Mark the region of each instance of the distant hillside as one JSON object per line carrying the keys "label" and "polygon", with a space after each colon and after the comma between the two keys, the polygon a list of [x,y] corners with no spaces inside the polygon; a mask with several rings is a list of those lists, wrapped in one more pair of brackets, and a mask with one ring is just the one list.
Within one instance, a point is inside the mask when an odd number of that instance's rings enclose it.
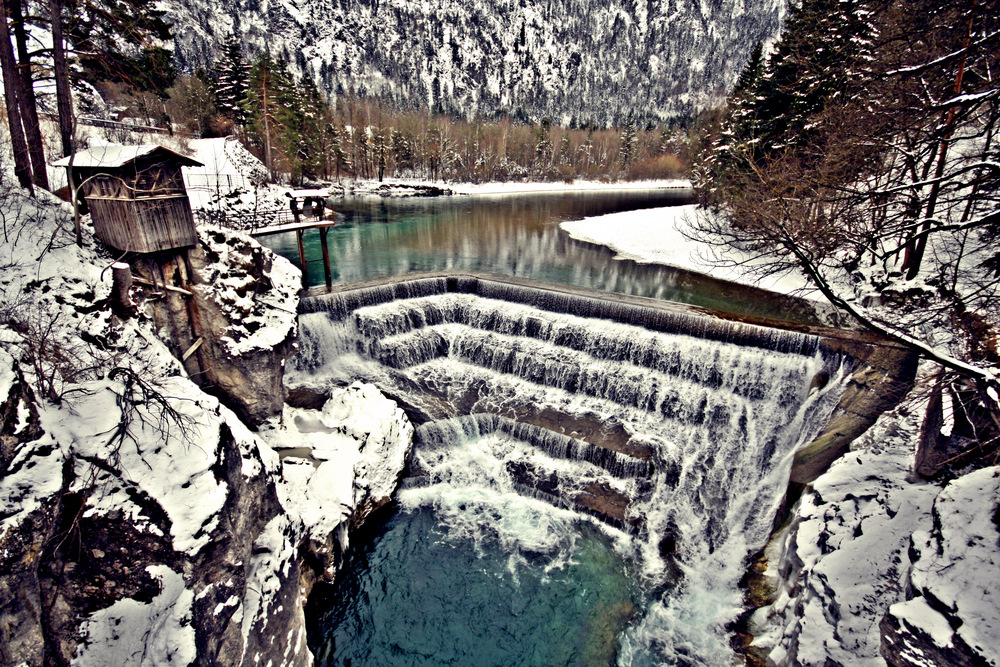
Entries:
{"label": "distant hillside", "polygon": [[777,35],[786,0],[512,0],[165,0],[163,5],[174,24],[177,57],[183,70],[210,64],[230,31],[242,36],[251,55],[268,46],[273,54],[285,57],[296,71],[311,75],[328,94],[352,90],[396,102],[464,115],[503,113],[536,121],[546,116],[565,124],[574,119],[618,123],[631,111],[641,121],[688,114],[711,101],[720,100],[734,81],[756,42]]}

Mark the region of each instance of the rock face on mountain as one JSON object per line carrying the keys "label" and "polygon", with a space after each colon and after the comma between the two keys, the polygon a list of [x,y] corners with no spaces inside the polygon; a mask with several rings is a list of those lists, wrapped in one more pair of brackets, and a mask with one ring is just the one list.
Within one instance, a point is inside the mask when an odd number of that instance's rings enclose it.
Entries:
{"label": "rock face on mountain", "polygon": [[297,72],[313,77],[327,93],[356,92],[469,117],[501,113],[531,119],[622,121],[631,112],[641,119],[689,113],[710,101],[719,101],[734,82],[756,43],[776,37],[787,2],[783,0],[718,0],[710,3],[693,0],[602,1],[596,0],[495,0],[410,2],[403,0],[385,2],[294,0],[226,0],[220,5],[194,0],[167,0],[163,7],[174,22],[176,51],[183,70],[211,64],[229,33],[241,38],[249,52],[261,52],[268,45],[272,54],[283,56]]}

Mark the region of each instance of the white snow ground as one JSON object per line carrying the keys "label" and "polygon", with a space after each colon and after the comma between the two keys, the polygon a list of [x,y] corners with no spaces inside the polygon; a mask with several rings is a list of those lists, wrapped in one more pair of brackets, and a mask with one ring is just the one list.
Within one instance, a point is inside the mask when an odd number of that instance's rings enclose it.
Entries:
{"label": "white snow ground", "polygon": [[722,267],[713,261],[711,250],[684,235],[684,231],[691,228],[694,216],[706,214],[697,210],[696,204],[614,213],[561,223],[560,227],[575,239],[608,247],[617,253],[616,259],[629,259],[642,263],[657,263],[706,274],[723,280],[760,287],[771,291],[789,294],[810,291],[806,276],[797,272],[758,280],[751,271],[753,263],[750,257],[734,248],[729,249],[721,259],[726,260]]}

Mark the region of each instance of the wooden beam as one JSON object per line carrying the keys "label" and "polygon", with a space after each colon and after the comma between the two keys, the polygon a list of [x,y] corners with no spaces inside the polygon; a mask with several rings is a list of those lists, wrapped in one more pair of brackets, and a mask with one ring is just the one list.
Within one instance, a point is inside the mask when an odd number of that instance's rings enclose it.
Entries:
{"label": "wooden beam", "polygon": [[307,265],[305,256],[305,252],[303,240],[303,231],[300,229],[296,230],[296,234],[300,264],[302,271],[302,283],[304,287],[307,283]]}
{"label": "wooden beam", "polygon": [[190,356],[202,345],[204,341],[204,337],[199,337],[184,353],[181,359],[182,363],[187,361]]}
{"label": "wooden beam", "polygon": [[152,287],[162,287],[169,291],[179,293],[190,297],[194,296],[193,292],[185,289],[168,285],[159,285],[151,281],[140,278],[133,277],[133,282]]}
{"label": "wooden beam", "polygon": [[332,279],[327,236],[329,228],[327,227],[322,227],[319,229],[320,233],[325,281],[327,289],[331,288],[332,284]]}

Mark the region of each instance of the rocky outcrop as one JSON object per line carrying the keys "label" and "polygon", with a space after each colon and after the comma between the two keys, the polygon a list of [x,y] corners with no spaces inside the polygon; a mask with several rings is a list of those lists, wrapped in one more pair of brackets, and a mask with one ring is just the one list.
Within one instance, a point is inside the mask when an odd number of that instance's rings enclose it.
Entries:
{"label": "rocky outcrop", "polygon": [[331,577],[347,548],[348,531],[392,497],[412,443],[412,427],[397,406],[371,386],[359,385],[335,391],[322,410],[289,410],[288,425],[267,432],[276,443],[295,443],[299,455],[280,458],[227,409],[183,378],[164,379],[155,389],[159,398],[135,407],[134,420],[123,440],[108,439],[121,419],[126,387],[112,379],[87,385],[74,407],[85,419],[56,406],[24,403],[9,357],[3,371],[3,423],[9,423],[10,407],[38,418],[26,419],[19,438],[0,484],[0,664],[139,665],[145,659],[184,665],[239,664],[312,665],[305,639],[304,599],[314,580]]}
{"label": "rocky outcrop", "polygon": [[[42,663],[45,653],[45,635],[42,629],[42,598],[37,572],[39,555],[51,537],[49,527],[54,525],[58,507],[58,499],[44,496],[27,506],[22,522],[28,529],[9,534],[5,530],[0,536],[0,652],[0,664],[8,665],[26,662],[33,665]],[[39,425],[33,394],[13,358],[0,348],[0,467],[0,471],[16,473],[34,462],[25,458],[17,468],[10,466],[23,447],[30,447],[45,435]],[[58,476],[49,482],[56,488],[61,484],[60,457],[54,457],[52,465],[42,467]],[[47,451],[51,455],[55,448],[48,442]]]}
{"label": "rocky outcrop", "polygon": [[286,392],[283,383],[285,361],[295,352],[297,327],[296,308],[301,279],[299,271],[286,260],[277,256],[245,235],[221,228],[203,227],[199,229],[199,245],[178,254],[164,254],[134,262],[134,268],[155,284],[156,298],[145,301],[162,337],[185,366],[190,376],[225,402],[247,424],[256,427],[281,414]]}
{"label": "rocky outcrop", "polygon": [[975,382],[959,377],[950,377],[948,373],[942,371],[935,376],[921,435],[917,444],[914,469],[920,475],[928,479],[945,477],[959,474],[978,459],[988,460],[996,448],[988,443],[997,441],[1000,432],[979,398]]}
{"label": "rocky outcrop", "polygon": [[265,430],[260,434],[281,453],[282,474],[279,492],[288,515],[296,518],[303,559],[308,566],[302,572],[302,594],[307,596],[316,581],[332,581],[348,547],[350,531],[363,523],[367,517],[390,501],[404,472],[413,444],[413,427],[396,403],[386,398],[372,385],[356,383],[348,387],[332,390],[321,409],[286,408],[282,423]]}
{"label": "rocky outcrop", "polygon": [[1000,562],[1000,468],[994,467],[967,474],[942,488],[913,474],[913,444],[920,439],[930,398],[924,393],[922,400],[912,397],[881,417],[829,470],[807,486],[789,524],[766,549],[771,603],[755,611],[750,624],[755,638],[748,652],[764,664],[778,667],[816,665],[927,667],[942,665],[1000,665],[1000,614],[1000,590],[996,585]]}
{"label": "rocky outcrop", "polygon": [[880,624],[882,636],[881,653],[890,667],[923,667],[929,665],[952,665],[958,667],[1000,666],[1000,588],[997,584],[1000,570],[1000,467],[991,467],[968,474],[950,483],[935,500],[930,521],[913,534],[909,553],[912,561],[908,578],[907,600],[890,606]]}
{"label": "rocky outcrop", "polygon": [[824,340],[826,346],[841,349],[858,360],[858,366],[852,374],[848,384],[829,423],[813,441],[795,453],[789,482],[800,487],[816,479],[828,469],[832,463],[848,452],[854,440],[872,426],[882,413],[894,407],[913,385],[917,367],[917,357],[913,352],[891,344],[866,345],[850,341],[838,341]]}
{"label": "rocky outcrop", "polygon": [[131,402],[129,382],[109,379],[83,385],[70,411],[59,406],[34,404],[38,417],[37,439],[20,438],[13,459],[0,478],[0,585],[3,622],[0,655],[4,664],[139,664],[142,656],[186,664],[238,664],[262,661],[288,665],[310,665],[298,588],[296,551],[272,479],[277,459],[225,408],[180,377],[155,385],[143,385],[148,404]]}

